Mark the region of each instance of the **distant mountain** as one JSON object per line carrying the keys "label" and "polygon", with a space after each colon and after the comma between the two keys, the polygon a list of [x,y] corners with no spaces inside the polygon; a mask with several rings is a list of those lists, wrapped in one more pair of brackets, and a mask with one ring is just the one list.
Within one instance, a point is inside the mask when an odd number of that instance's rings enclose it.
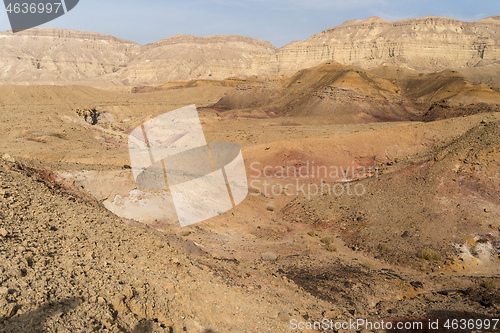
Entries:
{"label": "distant mountain", "polygon": [[94,81],[107,74],[114,73],[127,66],[130,62],[139,52],[140,45],[129,41],[98,33],[58,29],[30,29],[23,32],[14,34],[10,31],[0,33],[0,83],[7,84],[14,83],[38,83],[42,84],[75,82],[84,81]]}
{"label": "distant mountain", "polygon": [[268,42],[236,35],[201,37],[197,37],[189,35],[176,35],[154,43],[142,46],[139,53],[124,70],[118,73],[117,80],[126,84],[159,84],[171,81],[197,79],[223,79],[234,76],[265,75],[268,69],[255,66],[260,58],[265,65],[267,59],[275,55],[277,49]]}
{"label": "distant mountain", "polygon": [[220,111],[232,111],[231,115],[253,117],[273,117],[277,116],[310,117],[333,123],[364,123],[409,120],[429,121],[479,113],[500,111],[500,92],[484,84],[473,83],[456,71],[443,71],[435,73],[421,73],[411,70],[382,66],[372,70],[365,70],[357,67],[342,65],[333,61],[328,61],[317,66],[298,71],[295,75],[280,80],[253,82],[249,80],[246,84],[228,92],[212,107]]}
{"label": "distant mountain", "polygon": [[446,69],[458,69],[476,66],[481,63],[492,63],[500,60],[500,15],[473,22],[465,22],[453,19],[430,16],[429,17],[403,20],[394,22],[372,17],[365,20],[353,20],[315,35],[306,40],[288,44],[279,50],[277,56],[281,72],[295,72],[299,69],[313,66],[323,61],[332,59],[343,64],[357,66],[368,69],[384,65],[388,65],[422,71],[430,71],[434,72]]}
{"label": "distant mountain", "polygon": [[251,38],[233,35],[225,36],[196,37],[188,35],[176,35],[145,46],[110,36],[96,33],[54,29],[31,29],[14,35],[9,31],[0,34],[0,83],[78,83],[97,82],[120,85],[154,85],[177,80],[202,79],[223,79],[228,77],[271,76],[290,76],[302,69],[315,66],[327,60],[334,60],[342,64],[371,69],[381,66],[391,66],[427,72],[441,71],[446,69],[457,70],[472,80],[493,84],[499,83],[500,65],[500,16],[495,16],[472,22],[430,16],[393,22],[374,17],[363,20],[353,20],[315,35],[306,40],[293,42],[279,49],[266,42]]}
{"label": "distant mountain", "polygon": [[233,35],[224,36],[197,37],[186,35],[178,35],[166,38],[158,42],[142,46],[132,42],[97,33],[45,28],[27,30],[21,33],[4,32],[0,34],[0,84],[34,83],[43,84],[54,84],[98,82],[106,82],[118,85],[139,85],[158,84],[176,80],[187,80],[192,78],[221,79],[229,77],[263,74],[268,70],[254,67],[257,59],[262,58],[263,63],[276,53],[276,48],[269,43],[255,39]]}

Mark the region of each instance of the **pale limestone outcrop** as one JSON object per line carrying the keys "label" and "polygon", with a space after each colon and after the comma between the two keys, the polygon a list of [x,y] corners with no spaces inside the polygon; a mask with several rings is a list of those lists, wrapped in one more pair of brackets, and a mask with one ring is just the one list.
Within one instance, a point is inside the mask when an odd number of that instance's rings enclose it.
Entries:
{"label": "pale limestone outcrop", "polygon": [[46,28],[40,29],[35,28],[14,34],[10,32],[0,32],[0,83],[7,84],[32,83],[42,84],[75,82],[82,81],[93,81],[104,75],[119,71],[119,69],[125,67],[138,52],[140,45],[136,43],[98,33]]}
{"label": "pale limestone outcrop", "polygon": [[199,37],[188,35],[176,35],[154,43],[143,46],[139,55],[130,63],[128,67],[118,74],[118,79],[128,84],[159,84],[171,81],[195,79],[224,79],[230,77],[246,77],[254,75],[264,75],[268,69],[253,65],[258,58],[267,59],[276,53],[276,49],[270,43],[251,38],[236,35]]}
{"label": "pale limestone outcrop", "polygon": [[394,22],[375,17],[364,20],[353,20],[315,35],[306,40],[292,43],[285,46],[280,49],[277,56],[281,74],[293,73],[302,68],[314,66],[326,60],[332,59],[347,65],[353,65],[368,69],[384,65],[391,65],[423,71],[438,71],[448,68],[457,69],[473,66],[482,61],[500,61],[500,16],[492,17],[474,22],[465,22],[448,18],[430,17],[403,20]]}
{"label": "pale limestone outcrop", "polygon": [[236,35],[199,37],[187,35],[176,35],[145,46],[103,34],[56,29],[31,29],[14,35],[10,32],[0,32],[0,84],[17,83],[71,83],[105,82],[109,84],[154,85],[170,81],[196,79],[224,79],[228,77],[248,77],[254,75],[267,77],[288,76],[302,69],[315,66],[327,60],[333,60],[346,65],[353,65],[368,69],[384,65],[394,66],[432,72],[447,69],[459,70],[476,81],[494,82],[488,79],[488,73],[497,73],[500,60],[500,15],[473,22],[465,22],[448,18],[430,16],[393,22],[374,17],[363,20],[353,20],[315,35],[306,40],[294,42],[277,49],[268,42]]}

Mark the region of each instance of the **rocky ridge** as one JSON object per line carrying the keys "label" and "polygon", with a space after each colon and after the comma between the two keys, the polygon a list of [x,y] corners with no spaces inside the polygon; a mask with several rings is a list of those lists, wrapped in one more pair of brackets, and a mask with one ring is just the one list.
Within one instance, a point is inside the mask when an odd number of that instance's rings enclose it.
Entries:
{"label": "rocky ridge", "polygon": [[364,20],[353,20],[315,35],[304,41],[290,43],[279,50],[277,54],[277,59],[282,72],[294,72],[298,70],[297,64],[302,68],[314,66],[325,60],[333,59],[343,64],[353,65],[369,69],[384,65],[390,65],[422,71],[436,71],[452,68],[456,69],[476,66],[483,60],[483,64],[498,61],[500,57],[499,41],[500,35],[500,15],[473,22],[465,22],[449,18],[429,16],[428,17],[403,20],[394,22],[375,17]]}
{"label": "rocky ridge", "polygon": [[264,61],[276,52],[276,48],[269,43],[255,39],[236,35],[221,36],[199,37],[188,35],[175,35],[154,43],[142,46],[140,52],[126,68],[118,73],[117,78],[119,82],[127,84],[157,84],[179,80],[200,79],[223,79],[234,76],[263,75],[263,70],[254,64],[259,58]]}
{"label": "rocky ridge", "polygon": [[44,84],[93,81],[102,76],[116,72],[121,68],[126,67],[139,50],[139,45],[133,42],[98,33],[58,29],[31,29],[14,35],[9,31],[0,33],[0,66],[2,70],[0,74],[0,83],[28,83]]}
{"label": "rocky ridge", "polygon": [[334,60],[342,64],[358,66],[365,69],[370,69],[385,65],[432,72],[448,69],[460,70],[463,74],[475,81],[497,82],[491,79],[491,72],[499,72],[500,50],[500,16],[494,16],[473,22],[431,16],[392,22],[374,16],[364,20],[351,20],[315,35],[306,40],[293,42],[278,49],[266,42],[251,38],[233,35],[201,37],[186,35],[176,35],[144,46],[110,36],[94,33],[55,29],[33,29],[14,35],[9,31],[0,33],[0,64],[4,69],[0,75],[0,84],[38,83],[97,82],[118,85],[153,85],[178,80],[201,79],[224,79],[230,77],[268,76],[289,76],[299,70],[317,65],[327,60]]}

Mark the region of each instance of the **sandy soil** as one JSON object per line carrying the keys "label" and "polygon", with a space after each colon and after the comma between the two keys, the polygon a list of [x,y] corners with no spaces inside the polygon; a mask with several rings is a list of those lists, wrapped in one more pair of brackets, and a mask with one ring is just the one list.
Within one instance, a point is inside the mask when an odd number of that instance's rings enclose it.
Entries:
{"label": "sandy soil", "polygon": [[[459,318],[492,319],[500,316],[500,229],[500,141],[500,113],[489,112],[429,122],[409,121],[367,123],[366,118],[327,119],[300,113],[266,114],[261,107],[221,110],[216,103],[243,94],[230,84],[202,84],[165,87],[142,93],[100,90],[86,87],[0,86],[0,157],[0,271],[0,331],[45,332],[291,332],[290,319],[298,321],[368,319],[374,321],[423,321]],[[126,197],[135,187],[128,164],[127,133],[145,120],[192,103],[197,104],[207,141],[230,141],[242,146],[251,193],[241,205],[208,221],[186,228],[178,228],[175,219],[143,223],[115,215],[105,208],[119,196]],[[98,123],[91,126],[75,110],[94,106],[103,113]],[[296,191],[301,186],[323,185],[345,190],[340,194]],[[373,167],[374,173],[313,173],[321,166],[350,171]],[[305,172],[305,177],[277,174],[284,167]],[[369,92],[364,74],[348,72]],[[348,185],[364,194],[348,194]],[[272,187],[280,189],[291,183],[288,191],[272,191]],[[271,193],[266,192],[265,181],[271,186]]]}

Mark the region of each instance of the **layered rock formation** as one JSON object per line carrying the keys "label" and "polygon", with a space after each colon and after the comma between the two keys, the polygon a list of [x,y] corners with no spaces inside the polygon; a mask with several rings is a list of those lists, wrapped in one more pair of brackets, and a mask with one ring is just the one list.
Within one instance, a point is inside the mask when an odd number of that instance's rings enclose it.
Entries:
{"label": "layered rock formation", "polygon": [[46,83],[98,81],[115,84],[154,85],[177,80],[200,79],[223,79],[228,77],[269,76],[289,76],[302,69],[315,66],[327,60],[334,60],[342,64],[358,66],[367,69],[387,65],[431,72],[447,69],[459,70],[465,75],[475,81],[498,83],[490,74],[499,72],[500,52],[500,15],[473,22],[465,22],[448,18],[430,16],[393,22],[374,17],[363,20],[353,20],[315,35],[304,41],[293,42],[279,49],[264,41],[234,35],[224,36],[196,37],[187,35],[177,35],[144,46],[102,34],[52,29],[33,29],[14,35],[10,32],[0,33],[0,83]]}
{"label": "layered rock formation", "polygon": [[0,33],[0,83],[6,84],[15,83],[36,83],[40,84],[63,83],[79,81],[94,81],[106,74],[113,73],[126,66],[139,51],[139,44],[110,36],[102,34],[59,29],[31,29],[15,34],[9,31]]}
{"label": "layered rock formation", "polygon": [[223,79],[234,76],[238,77],[264,74],[267,69],[254,66],[254,62],[258,59],[267,59],[276,53],[276,48],[270,43],[251,38],[236,35],[222,36],[198,37],[187,35],[177,35],[163,39],[158,42],[146,45],[141,48],[140,53],[118,76],[119,80],[127,84],[159,84],[171,81],[195,79]]}
{"label": "layered rock formation", "polygon": [[337,124],[342,123],[365,123],[410,120],[428,120],[442,119],[480,113],[500,111],[500,91],[484,84],[473,83],[457,71],[443,71],[436,73],[424,73],[393,67],[378,67],[372,70],[364,70],[358,67],[341,65],[333,61],[328,61],[318,66],[298,71],[295,75],[279,80],[255,82],[248,80],[246,84],[239,85],[237,89],[228,92],[212,107],[220,111],[231,111],[230,116],[263,118],[280,116],[307,117]]}
{"label": "layered rock formation", "polygon": [[293,42],[283,47],[278,51],[277,58],[282,73],[290,73],[295,72],[299,69],[316,65],[325,60],[333,59],[343,64],[353,65],[368,69],[374,68],[382,65],[390,65],[424,71],[437,71],[449,68],[456,69],[474,66],[481,62],[492,62],[500,60],[500,15],[473,22],[465,22],[448,18],[430,17],[403,20],[394,22],[375,17],[364,20],[353,20],[315,35],[305,41]]}

